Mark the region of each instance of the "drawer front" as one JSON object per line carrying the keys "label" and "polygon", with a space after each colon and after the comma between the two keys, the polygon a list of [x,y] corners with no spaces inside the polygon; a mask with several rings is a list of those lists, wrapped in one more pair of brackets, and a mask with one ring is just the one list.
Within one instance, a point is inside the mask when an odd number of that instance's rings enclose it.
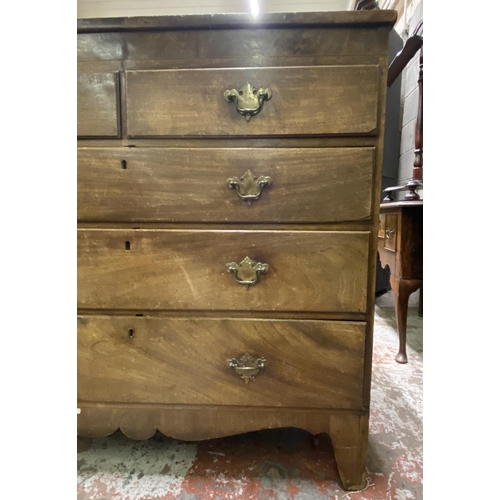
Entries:
{"label": "drawer front", "polygon": [[[130,137],[200,136],[256,136],[360,134],[375,134],[377,125],[379,66],[315,66],[303,67],[182,70],[126,71],[127,130]],[[248,81],[256,91],[268,89],[271,93],[269,101],[262,97],[262,106],[260,112],[248,120],[236,110],[235,102],[227,102],[224,95],[225,90],[232,91],[235,100],[239,98],[238,90],[242,93],[241,99],[247,95],[244,87]],[[250,89],[248,102],[240,104],[240,109],[251,109],[255,106],[250,101],[254,95]]]}
{"label": "drawer front", "polygon": [[[229,222],[277,223],[354,221],[370,219],[371,210],[374,148],[207,149],[111,148],[90,149],[85,148],[78,151],[78,220],[104,221]],[[227,179],[233,179],[229,189]]]}
{"label": "drawer front", "polygon": [[[296,311],[319,312],[366,312],[369,232],[289,231],[148,230],[102,230],[80,229],[78,233],[78,304],[80,308],[142,310]],[[248,287],[244,283],[255,279],[257,283]],[[255,266],[259,263],[269,266]]]}
{"label": "drawer front", "polygon": [[379,217],[378,237],[379,238],[385,238],[385,214],[380,214]]}
{"label": "drawer front", "polygon": [[398,224],[398,214],[386,214],[385,233],[384,248],[392,251],[396,251],[397,246]]}
{"label": "drawer front", "polygon": [[[265,407],[360,408],[362,396],[365,324],[357,322],[209,319],[181,319],[91,316],[78,318],[78,401],[145,403],[228,405]],[[229,367],[228,359],[240,367]],[[241,377],[244,373],[248,377],[248,383]]]}
{"label": "drawer front", "polygon": [[78,73],[77,86],[77,133],[79,137],[111,137],[115,138],[119,136],[117,73]]}

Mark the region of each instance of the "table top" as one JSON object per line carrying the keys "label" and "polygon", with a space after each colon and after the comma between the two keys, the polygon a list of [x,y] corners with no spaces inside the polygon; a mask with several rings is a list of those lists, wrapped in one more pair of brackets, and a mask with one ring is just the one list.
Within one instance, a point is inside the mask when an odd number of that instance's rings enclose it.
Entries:
{"label": "table top", "polygon": [[406,201],[402,200],[400,201],[388,202],[380,204],[380,209],[387,208],[396,208],[417,207],[423,207],[423,200],[416,200]]}

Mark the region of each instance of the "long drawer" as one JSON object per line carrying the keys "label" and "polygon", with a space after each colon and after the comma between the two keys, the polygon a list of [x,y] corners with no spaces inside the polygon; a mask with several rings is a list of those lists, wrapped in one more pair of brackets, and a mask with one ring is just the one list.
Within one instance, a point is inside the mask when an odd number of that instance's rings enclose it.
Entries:
{"label": "long drawer", "polygon": [[78,318],[78,401],[110,402],[227,405],[324,408],[360,408],[362,395],[365,324],[356,322],[203,319],[179,319],[94,316],[83,316]]}
{"label": "long drawer", "polygon": [[131,221],[288,223],[369,220],[371,211],[374,155],[374,148],[264,148],[259,149],[179,148],[79,148],[78,153],[78,219],[85,221]]}
{"label": "long drawer", "polygon": [[78,307],[86,309],[169,310],[353,312],[366,312],[367,291],[369,232],[289,231],[149,230],[113,230],[81,229],[78,233]]}
{"label": "long drawer", "polygon": [[[354,134],[373,135],[377,133],[379,67],[374,65],[361,66],[323,66],[251,68],[126,71],[126,100],[127,132],[130,137],[206,136],[266,136]],[[243,110],[260,109],[259,113],[247,119]],[[260,102],[252,103],[252,98],[258,99],[260,94]],[[242,112],[238,113],[236,103]]]}

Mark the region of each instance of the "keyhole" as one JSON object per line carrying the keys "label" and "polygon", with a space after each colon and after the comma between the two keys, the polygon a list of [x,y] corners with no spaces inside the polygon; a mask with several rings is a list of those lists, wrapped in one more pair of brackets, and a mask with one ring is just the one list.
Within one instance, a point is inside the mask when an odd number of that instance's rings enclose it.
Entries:
{"label": "keyhole", "polygon": [[134,336],[135,330],[133,328],[129,328],[131,329],[128,329],[128,334],[129,338],[133,338]]}
{"label": "keyhole", "polygon": [[125,241],[125,250],[128,251],[130,250],[130,243],[129,241]]}
{"label": "keyhole", "polygon": [[127,162],[126,160],[123,160],[121,161],[122,169],[127,169]]}

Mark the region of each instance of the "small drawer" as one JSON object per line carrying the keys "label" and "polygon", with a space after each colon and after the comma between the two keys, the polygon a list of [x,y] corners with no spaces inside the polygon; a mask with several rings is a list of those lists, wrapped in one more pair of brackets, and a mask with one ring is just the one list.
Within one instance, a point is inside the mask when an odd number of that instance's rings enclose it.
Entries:
{"label": "small drawer", "polygon": [[82,221],[124,221],[250,223],[307,223],[370,220],[371,214],[373,171],[373,148],[242,148],[238,149],[200,148],[79,148],[78,153],[78,219]]}
{"label": "small drawer", "polygon": [[397,251],[398,222],[398,214],[386,214],[384,247],[385,248],[392,251]]}
{"label": "small drawer", "polygon": [[78,307],[87,309],[227,311],[312,312],[365,312],[367,305],[367,291],[369,232],[294,231],[148,230],[117,230],[79,229],[78,234]]}
{"label": "small drawer", "polygon": [[126,71],[127,130],[130,137],[206,136],[289,136],[350,134],[376,135],[377,129],[379,79],[379,66],[323,66],[252,68]]}
{"label": "small drawer", "polygon": [[80,137],[111,137],[115,138],[119,137],[118,88],[118,77],[117,73],[78,73],[77,80],[77,135]]}
{"label": "small drawer", "polygon": [[172,404],[359,409],[362,404],[364,350],[366,324],[358,322],[225,319],[147,318],[116,316],[79,316],[78,322],[78,402]]}

